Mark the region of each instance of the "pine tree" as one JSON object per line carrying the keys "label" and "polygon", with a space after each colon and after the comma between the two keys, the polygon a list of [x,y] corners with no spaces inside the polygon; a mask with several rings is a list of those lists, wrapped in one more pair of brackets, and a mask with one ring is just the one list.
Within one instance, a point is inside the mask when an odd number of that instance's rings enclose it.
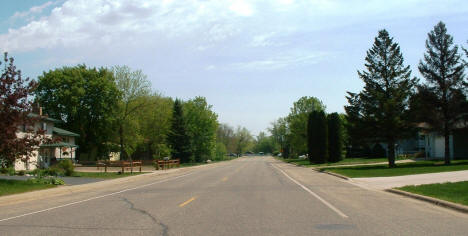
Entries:
{"label": "pine tree", "polygon": [[367,127],[366,132],[370,139],[379,140],[386,142],[388,146],[389,156],[388,154],[389,167],[395,167],[395,144],[397,140],[406,136],[411,127],[407,117],[409,97],[412,93],[417,80],[411,77],[411,71],[409,66],[404,66],[404,60],[398,44],[394,42],[386,30],[380,30],[371,49],[368,50],[365,60],[366,71],[358,71],[358,74],[365,84],[364,88],[360,93],[350,97],[347,97],[350,105],[346,111],[353,111],[353,116],[358,119],[361,127]]}
{"label": "pine tree", "polygon": [[343,137],[343,127],[341,119],[338,113],[332,113],[327,116],[328,122],[328,137],[329,161],[332,162],[337,162],[343,159],[343,146],[344,142]]}
{"label": "pine tree", "polygon": [[186,125],[183,113],[181,101],[177,98],[174,103],[173,110],[173,116],[171,122],[171,129],[168,136],[167,140],[171,148],[171,154],[172,158],[179,158],[182,164],[190,161],[191,154],[190,151],[190,142],[189,137],[186,131]]}
{"label": "pine tree", "polygon": [[313,111],[309,114],[308,121],[307,129],[308,151],[309,159],[311,163],[325,163],[328,158],[328,128],[326,116],[323,111]]}
{"label": "pine tree", "polygon": [[431,110],[432,115],[426,120],[434,130],[441,132],[444,136],[445,142],[445,153],[444,151],[445,164],[450,164],[450,157],[449,138],[455,125],[463,112],[463,105],[466,101],[465,92],[466,94],[466,83],[464,83],[464,66],[462,62],[460,54],[458,52],[458,46],[453,45],[453,37],[447,33],[446,25],[440,21],[428,35],[426,42],[426,52],[423,60],[421,60],[418,67],[420,72],[426,80],[425,84],[419,88],[420,93],[426,96],[419,100],[424,108]]}

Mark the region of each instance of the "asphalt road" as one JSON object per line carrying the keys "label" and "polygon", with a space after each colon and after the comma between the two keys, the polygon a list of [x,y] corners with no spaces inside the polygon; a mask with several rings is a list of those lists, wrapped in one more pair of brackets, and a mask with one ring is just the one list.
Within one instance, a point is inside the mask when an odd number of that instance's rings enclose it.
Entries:
{"label": "asphalt road", "polygon": [[385,192],[365,189],[338,178],[304,168],[282,163],[270,157],[249,157],[226,162],[169,172],[165,175],[150,174],[92,184],[67,187],[39,192],[34,197],[0,198],[0,235],[468,235],[468,219],[467,215],[426,203]]}

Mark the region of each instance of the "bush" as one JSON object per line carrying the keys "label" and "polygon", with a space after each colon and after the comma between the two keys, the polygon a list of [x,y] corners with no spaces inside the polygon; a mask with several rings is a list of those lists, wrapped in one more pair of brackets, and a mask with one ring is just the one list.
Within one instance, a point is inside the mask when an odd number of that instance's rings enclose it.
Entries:
{"label": "bush", "polygon": [[74,172],[74,166],[71,160],[63,160],[59,162],[57,166],[60,170],[61,169],[65,176],[72,176]]}
{"label": "bush", "polygon": [[32,178],[26,181],[29,181],[33,183],[45,184],[58,185],[64,185],[65,183],[62,179],[53,177],[35,177],[37,178]]}
{"label": "bush", "polygon": [[314,163],[325,163],[328,158],[328,124],[325,113],[322,111],[314,111],[309,114],[308,121],[307,129],[308,149],[310,161]]}
{"label": "bush", "polygon": [[17,175],[22,176],[24,176],[26,172],[23,170],[21,170],[17,172]]}
{"label": "bush", "polygon": [[341,120],[341,119],[338,113],[332,113],[327,117],[328,121],[328,141],[329,161],[332,162],[337,162],[342,160],[343,158],[343,126]]}

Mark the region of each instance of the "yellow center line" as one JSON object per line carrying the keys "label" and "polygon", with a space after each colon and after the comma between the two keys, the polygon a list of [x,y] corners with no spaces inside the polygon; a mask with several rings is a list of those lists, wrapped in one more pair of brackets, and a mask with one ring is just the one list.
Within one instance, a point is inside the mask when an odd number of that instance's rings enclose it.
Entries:
{"label": "yellow center line", "polygon": [[188,204],[194,200],[195,200],[195,197],[193,197],[188,200],[180,204],[179,203],[179,207],[182,207]]}

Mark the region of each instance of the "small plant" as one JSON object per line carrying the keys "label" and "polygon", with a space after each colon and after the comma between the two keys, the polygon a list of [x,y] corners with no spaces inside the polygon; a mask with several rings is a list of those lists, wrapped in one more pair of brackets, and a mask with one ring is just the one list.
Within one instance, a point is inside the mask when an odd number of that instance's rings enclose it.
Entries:
{"label": "small plant", "polygon": [[26,172],[23,170],[21,170],[17,172],[17,175],[22,176],[24,176]]}
{"label": "small plant", "polygon": [[7,170],[7,174],[11,176],[15,175],[16,173],[14,167],[8,167]]}
{"label": "small plant", "polygon": [[28,181],[30,181],[32,183],[46,184],[55,185],[64,185],[65,183],[62,179],[53,177],[38,177],[27,180]]}

